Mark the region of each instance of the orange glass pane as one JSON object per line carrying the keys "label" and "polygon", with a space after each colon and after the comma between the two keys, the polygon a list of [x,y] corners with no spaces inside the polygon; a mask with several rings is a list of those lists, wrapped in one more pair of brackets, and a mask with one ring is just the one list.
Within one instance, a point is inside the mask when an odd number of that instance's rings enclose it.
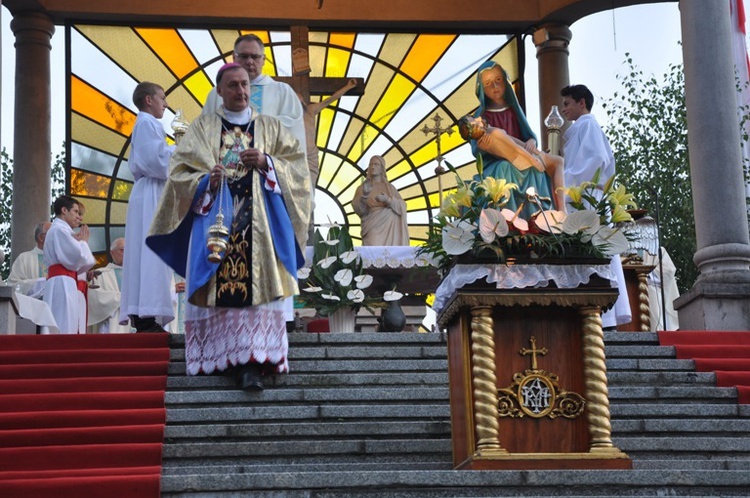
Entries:
{"label": "orange glass pane", "polygon": [[330,33],[329,44],[332,46],[340,46],[348,48],[353,48],[356,37],[355,33]]}
{"label": "orange glass pane", "polygon": [[71,110],[79,113],[91,119],[124,135],[129,136],[132,131],[136,116],[132,111],[122,106],[75,76],[71,75]]}
{"label": "orange glass pane", "polygon": [[184,78],[199,65],[192,53],[185,44],[175,29],[153,28],[136,28],[136,31],[144,40],[164,62],[167,67],[179,78]]}
{"label": "orange glass pane", "polygon": [[420,35],[410,50],[400,69],[408,75],[420,82],[432,68],[436,60],[440,58],[450,45],[456,39],[456,35]]}
{"label": "orange glass pane", "polygon": [[81,170],[72,168],[70,176],[70,191],[72,196],[80,195],[90,197],[107,198],[110,182],[110,178],[103,176],[85,172]]}

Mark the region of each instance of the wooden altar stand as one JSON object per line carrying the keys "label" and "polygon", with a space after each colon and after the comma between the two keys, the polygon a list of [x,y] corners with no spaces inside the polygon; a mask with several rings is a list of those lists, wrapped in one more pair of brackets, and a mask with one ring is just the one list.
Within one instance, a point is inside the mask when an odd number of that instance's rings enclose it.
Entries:
{"label": "wooden altar stand", "polygon": [[[612,444],[603,335],[599,311],[615,302],[617,291],[610,285],[609,264],[600,264],[587,276],[589,265],[570,265],[571,272],[583,281],[567,288],[556,285],[572,285],[564,265],[456,265],[437,290],[438,325],[448,330],[448,347],[453,460],[455,469],[630,469],[630,458]],[[538,274],[528,286],[516,287],[512,282],[525,274],[525,267]],[[477,279],[477,268],[486,269],[489,276]],[[455,272],[469,271],[469,278],[456,278]]]}

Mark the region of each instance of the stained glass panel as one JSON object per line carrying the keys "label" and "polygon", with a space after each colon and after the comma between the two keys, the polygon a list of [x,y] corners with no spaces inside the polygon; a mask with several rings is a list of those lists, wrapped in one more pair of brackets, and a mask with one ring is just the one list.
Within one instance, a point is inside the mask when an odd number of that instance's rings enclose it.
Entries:
{"label": "stained glass panel", "polygon": [[[425,134],[421,128],[436,126],[433,117],[437,112],[442,118],[441,126],[455,128],[456,120],[476,109],[478,103],[474,92],[476,67],[489,58],[502,63],[514,81],[519,73],[518,41],[505,35],[420,34],[415,33],[366,33],[311,31],[308,36],[311,77],[364,78],[364,95],[344,95],[319,113],[316,125],[321,172],[316,187],[316,226],[332,221],[348,223],[356,244],[360,236],[360,222],[350,203],[372,155],[381,155],[386,159],[388,177],[407,201],[409,229],[413,245],[421,242],[439,205],[440,183],[445,192],[456,185],[452,175],[444,175],[439,183],[435,172],[437,152],[435,134]],[[164,86],[170,106],[161,122],[171,137],[170,123],[179,108],[190,122],[198,116],[220,65],[231,60],[234,40],[246,30],[179,30],[174,28],[77,25],[69,25],[70,141],[68,145],[71,195],[82,196],[87,208],[86,222],[97,228],[96,250],[105,252],[113,239],[121,235],[133,178],[128,169],[129,137],[137,111],[130,98],[138,81],[153,81]],[[252,31],[266,42],[266,63],[262,72],[272,76],[291,76],[291,34],[284,31]],[[469,146],[455,133],[440,138],[442,156],[457,168],[462,178],[470,178],[476,171]],[[311,102],[318,102],[326,96],[311,96]]]}

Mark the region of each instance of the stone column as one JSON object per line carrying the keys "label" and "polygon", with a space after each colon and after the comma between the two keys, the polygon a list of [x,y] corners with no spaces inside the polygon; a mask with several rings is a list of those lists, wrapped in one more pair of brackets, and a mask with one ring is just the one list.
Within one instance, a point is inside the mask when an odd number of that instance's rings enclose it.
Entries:
{"label": "stone column", "polygon": [[569,53],[568,46],[572,36],[570,29],[565,25],[557,24],[544,24],[533,33],[533,40],[537,50],[540,112],[540,149],[547,150],[547,136],[544,121],[550,111],[552,105],[560,105],[561,99],[560,90],[569,84],[569,74],[568,59]]}
{"label": "stone column", "polygon": [[747,221],[734,70],[732,57],[729,2],[707,2],[703,0],[680,0],[690,165],[697,240],[697,250],[694,261],[701,273],[693,288],[674,302],[679,314],[680,328],[687,330],[750,330],[750,240]]}
{"label": "stone column", "polygon": [[14,141],[14,169],[13,188],[14,194],[11,219],[12,227],[11,253],[13,259],[22,252],[30,249],[34,243],[33,231],[36,224],[49,219],[50,213],[51,155],[51,123],[50,65],[51,37],[54,32],[54,26],[50,18],[44,14],[36,12],[17,12],[10,26],[16,38]]}

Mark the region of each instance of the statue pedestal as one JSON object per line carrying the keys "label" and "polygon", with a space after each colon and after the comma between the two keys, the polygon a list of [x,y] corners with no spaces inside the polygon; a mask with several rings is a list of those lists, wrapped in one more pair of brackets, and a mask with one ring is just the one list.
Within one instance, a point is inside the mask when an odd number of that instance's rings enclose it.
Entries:
{"label": "statue pedestal", "polygon": [[[456,265],[438,289],[436,302],[441,301],[437,324],[448,329],[448,346],[453,457],[455,469],[630,469],[631,459],[612,444],[603,336],[600,311],[614,303],[618,292],[611,285],[608,264],[601,264],[591,273],[588,265]],[[451,282],[462,281],[461,273],[470,275],[473,281],[451,289]],[[513,287],[519,276],[522,284],[537,281],[537,286]],[[487,272],[486,278],[473,278]]]}

